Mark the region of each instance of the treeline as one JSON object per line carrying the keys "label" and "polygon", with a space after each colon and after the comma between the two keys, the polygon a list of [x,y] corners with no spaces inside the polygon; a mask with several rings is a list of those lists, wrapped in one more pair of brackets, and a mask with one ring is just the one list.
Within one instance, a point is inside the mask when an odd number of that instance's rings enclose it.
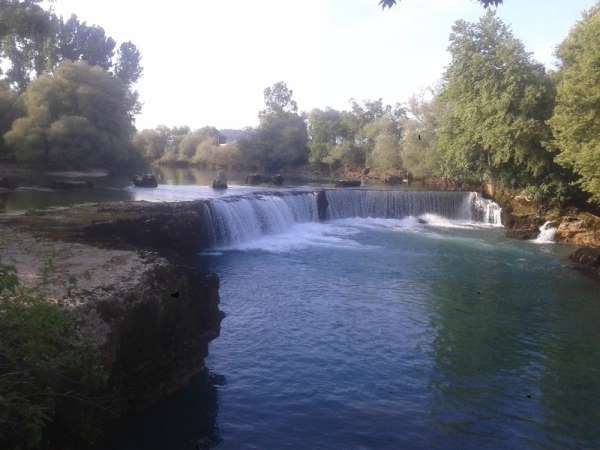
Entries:
{"label": "treeline", "polygon": [[386,171],[394,171],[402,168],[400,153],[403,121],[407,119],[404,107],[386,105],[380,100],[361,103],[352,100],[352,110],[341,112],[330,109],[324,111],[316,109],[309,113],[299,113],[292,91],[281,81],[264,90],[265,109],[259,112],[259,126],[238,132],[235,141],[227,143],[227,138],[213,126],[191,131],[189,127],[159,127],[142,131],[135,136],[134,143],[147,159],[155,163],[170,165],[196,165],[208,168],[245,169],[269,172],[304,167],[310,164],[314,169],[332,172],[342,167],[364,167],[368,165]]}
{"label": "treeline", "polygon": [[170,128],[163,126],[142,131],[135,137],[134,142],[140,152],[151,162],[168,165],[195,165],[207,168],[244,169],[270,172],[304,166],[308,161],[308,136],[305,115],[299,114],[297,105],[293,98],[293,93],[282,81],[264,90],[265,108],[259,114],[259,126],[236,132],[229,131],[228,135],[237,135],[237,140],[227,143],[227,137],[212,126],[192,131],[187,126]]}
{"label": "treeline", "polygon": [[0,159],[30,166],[45,168],[86,168],[93,167],[122,168],[142,161],[131,141],[135,133],[134,116],[140,109],[137,94],[132,87],[142,74],[140,52],[132,42],[124,42],[117,48],[116,41],[106,34],[103,28],[82,22],[74,15],[66,20],[41,6],[41,0],[0,0]]}
{"label": "treeline", "polygon": [[514,189],[522,189],[535,198],[552,202],[564,203],[584,194],[593,202],[600,203],[600,106],[595,99],[600,91],[600,9],[598,5],[588,11],[557,50],[560,66],[557,72],[547,72],[513,35],[508,27],[491,12],[486,13],[477,24],[458,20],[452,30],[449,48],[452,58],[439,88],[428,101],[413,100],[403,139],[403,161],[405,168],[419,176],[436,177],[477,182],[490,182]]}
{"label": "treeline", "polygon": [[259,113],[259,127],[246,130],[236,143],[227,143],[215,128],[206,128],[192,132],[186,128],[145,130],[136,137],[138,148],[151,160],[160,163],[194,164],[211,168],[239,168],[271,172],[294,168],[308,168],[327,174],[371,173],[377,176],[398,175],[463,183],[490,183],[514,190],[524,190],[530,197],[549,202],[563,203],[584,199],[600,204],[600,105],[596,99],[600,94],[600,5],[585,13],[558,49],[559,69],[551,72],[538,63],[493,11],[489,11],[476,23],[457,21],[450,36],[451,62],[437,88],[412,98],[406,105],[387,105],[381,100],[359,102],[352,100],[350,110],[318,109],[300,114],[292,92],[282,81],[265,90],[265,109]]}
{"label": "treeline", "polygon": [[439,86],[426,95],[413,97],[404,108],[383,108],[380,102],[365,103],[365,109],[353,104],[352,111],[316,110],[309,115],[310,159],[312,164],[335,168],[341,165],[367,167],[381,171],[400,170],[419,178],[441,178],[457,182],[476,183],[489,182],[511,189],[524,189],[531,197],[560,204],[586,195],[593,202],[600,203],[600,107],[597,101],[600,91],[600,5],[588,11],[557,50],[560,67],[557,72],[549,72],[537,62],[494,12],[489,11],[476,23],[459,21],[453,26],[449,49],[452,59]]}

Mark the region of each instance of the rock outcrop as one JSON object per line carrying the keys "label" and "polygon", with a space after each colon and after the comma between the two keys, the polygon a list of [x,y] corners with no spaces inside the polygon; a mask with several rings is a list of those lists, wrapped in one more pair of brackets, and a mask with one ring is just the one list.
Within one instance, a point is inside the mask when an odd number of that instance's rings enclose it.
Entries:
{"label": "rock outcrop", "polygon": [[600,277],[600,248],[595,248],[584,247],[577,249],[574,253],[570,255],[570,259],[574,262],[576,267],[586,271]]}
{"label": "rock outcrop", "polygon": [[563,243],[581,246],[600,248],[600,217],[587,213],[582,213],[575,216],[566,216],[560,219],[556,235],[558,240]]}
{"label": "rock outcrop", "polygon": [[198,271],[187,259],[202,242],[198,239],[186,243],[185,239],[192,235],[201,236],[202,232],[193,227],[202,223],[199,211],[203,205],[183,211],[165,204],[135,203],[118,204],[60,209],[13,217],[3,217],[0,223],[0,253],[3,264],[15,265],[23,284],[37,287],[49,301],[62,305],[76,320],[78,333],[90,340],[102,351],[111,375],[111,387],[121,402],[123,411],[141,409],[186,385],[192,376],[203,370],[209,342],[218,336],[223,315],[219,309],[219,277]]}

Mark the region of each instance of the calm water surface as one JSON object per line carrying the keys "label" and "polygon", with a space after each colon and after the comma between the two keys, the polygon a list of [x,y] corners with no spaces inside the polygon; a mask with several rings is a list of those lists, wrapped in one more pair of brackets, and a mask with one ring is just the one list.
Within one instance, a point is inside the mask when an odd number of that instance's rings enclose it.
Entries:
{"label": "calm water surface", "polygon": [[212,343],[207,363],[210,373],[197,379],[190,388],[145,414],[128,422],[114,444],[114,449],[187,449],[213,447],[228,449],[542,449],[600,448],[600,285],[567,267],[567,248],[506,240],[502,230],[462,226],[438,218],[426,226],[413,220],[351,219],[321,224],[300,224],[283,234],[263,238],[232,249],[202,254],[197,263],[221,275],[222,308],[226,313],[220,337]]}

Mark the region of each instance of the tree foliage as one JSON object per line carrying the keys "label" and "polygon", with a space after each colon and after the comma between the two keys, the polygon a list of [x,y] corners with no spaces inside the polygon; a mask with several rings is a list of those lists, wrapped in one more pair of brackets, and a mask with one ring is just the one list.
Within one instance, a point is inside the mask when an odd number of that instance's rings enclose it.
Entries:
{"label": "tree foliage", "polygon": [[552,169],[552,156],[544,146],[551,139],[549,127],[545,124],[552,112],[554,93],[553,86],[542,65],[534,61],[518,39],[514,37],[506,25],[491,12],[487,12],[478,23],[457,22],[450,37],[451,63],[445,74],[445,84],[441,96],[445,109],[438,136],[439,149],[447,163],[447,176],[464,178],[502,180],[518,185],[542,176]]}
{"label": "tree foliage", "polygon": [[260,124],[258,128],[249,131],[247,135],[239,141],[240,156],[245,162],[245,166],[269,172],[305,164],[308,160],[308,137],[306,124],[303,117],[297,113],[297,105],[293,97],[293,93],[284,82],[279,82],[264,90],[265,109],[259,113]]}
{"label": "tree foliage", "polygon": [[370,100],[361,103],[351,99],[351,109],[347,111],[339,111],[331,109],[323,110],[316,109],[311,112],[308,117],[310,141],[310,163],[316,167],[327,166],[330,170],[342,167],[353,169],[362,169],[366,166],[370,166],[382,172],[400,170],[402,166],[400,152],[402,132],[402,124],[406,117],[404,108],[398,105],[394,107],[384,104],[382,99]]}
{"label": "tree foliage", "polygon": [[140,53],[132,42],[122,43],[115,58],[116,41],[107,35],[103,28],[97,25],[90,25],[79,20],[76,15],[72,15],[66,20],[43,8],[43,2],[38,0],[0,0],[0,60],[5,69],[4,78],[20,92],[24,92],[31,80],[47,71],[52,71],[63,62],[68,61],[74,62],[81,61],[111,71],[128,84],[133,84],[141,77]]}
{"label": "tree foliage", "polygon": [[560,151],[557,160],[560,164],[573,170],[579,176],[583,189],[589,193],[593,202],[600,203],[600,32],[600,6],[598,5],[584,14],[583,18],[572,30],[564,42],[560,46],[557,53],[561,63],[558,79],[556,107],[550,124],[554,133],[555,143]]}
{"label": "tree foliage", "polygon": [[422,96],[415,96],[410,99],[409,106],[410,117],[405,123],[404,135],[402,145],[402,159],[404,168],[416,178],[441,177],[443,173],[443,162],[437,147],[437,132],[444,114],[444,105],[437,94],[433,93],[433,98],[428,101]]}
{"label": "tree foliage", "polygon": [[118,51],[118,55],[115,67],[115,75],[128,85],[130,85],[138,81],[144,71],[141,65],[141,54],[138,48],[130,41],[121,44]]}
{"label": "tree foliage", "polygon": [[41,76],[33,82],[24,95],[25,116],[16,120],[5,137],[6,142],[14,147],[17,161],[25,164],[51,167],[56,166],[77,168],[88,167],[115,167],[116,165],[127,164],[132,156],[130,141],[134,130],[131,118],[131,112],[135,105],[128,93],[127,86],[99,67],[93,67],[81,62],[76,63],[64,62],[54,73]]}

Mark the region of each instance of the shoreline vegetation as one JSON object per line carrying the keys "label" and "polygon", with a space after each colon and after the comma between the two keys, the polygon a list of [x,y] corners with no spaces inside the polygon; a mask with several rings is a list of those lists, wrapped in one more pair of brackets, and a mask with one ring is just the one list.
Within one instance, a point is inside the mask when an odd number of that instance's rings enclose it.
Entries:
{"label": "shoreline vegetation", "polygon": [[[503,206],[508,236],[532,240],[546,221],[556,226],[558,241],[582,247],[571,258],[580,267],[600,276],[600,143],[599,104],[590,100],[600,95],[600,3],[585,13],[556,51],[561,65],[553,72],[538,63],[493,11],[487,11],[477,23],[457,21],[448,41],[451,61],[438,85],[411,98],[406,104],[388,105],[382,99],[359,101],[352,99],[348,110],[323,109],[301,112],[288,85],[281,81],[264,90],[265,108],[259,112],[259,126],[242,130],[221,130],[208,126],[194,131],[186,126],[136,130],[135,118],[142,108],[135,87],[142,74],[142,55],[133,42],[116,43],[99,25],[89,25],[73,15],[65,20],[40,0],[0,0],[0,188],[11,189],[12,183],[39,171],[66,178],[111,173],[134,174],[157,165],[336,178],[388,181],[393,184],[406,178],[420,185],[441,190],[477,189]],[[93,448],[101,444],[104,427],[111,418],[147,405],[177,390],[202,369],[208,343],[219,334],[218,278],[190,270],[188,260],[167,250],[175,242],[181,254],[192,247],[167,219],[177,217],[177,226],[197,231],[195,217],[188,205],[139,205],[129,204],[81,208],[86,217],[80,224],[41,210],[0,222],[0,445],[7,450]],[[148,233],[138,233],[138,218],[145,220]],[[132,222],[118,219],[137,212]],[[157,329],[175,339],[167,343]],[[390,7],[396,2],[385,0],[381,6]]]}

